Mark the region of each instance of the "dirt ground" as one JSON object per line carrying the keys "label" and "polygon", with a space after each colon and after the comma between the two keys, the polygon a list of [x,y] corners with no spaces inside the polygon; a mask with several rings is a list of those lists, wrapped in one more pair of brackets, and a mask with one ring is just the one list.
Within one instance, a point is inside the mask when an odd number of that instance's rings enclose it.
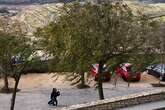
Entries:
{"label": "dirt ground", "polygon": [[[22,75],[20,80],[18,88],[23,89],[33,89],[37,87],[48,87],[46,88],[52,87],[50,88],[57,86],[59,88],[69,88],[71,87],[69,81],[66,81],[65,78],[67,76],[63,75],[57,75],[52,73],[48,73],[40,74],[32,73],[34,74],[30,74]],[[13,79],[9,78],[9,86],[12,87],[13,87],[14,81]],[[4,80],[0,79],[0,87],[4,86],[3,85],[3,81]]]}
{"label": "dirt ground", "polygon": [[[33,89],[37,87],[42,87],[49,88],[56,87],[60,89],[63,89],[72,88],[75,86],[71,86],[71,82],[70,81],[66,81],[66,76],[65,74],[61,75],[58,75],[54,73],[34,74],[36,73],[32,74],[22,75],[21,80],[20,80],[18,88],[23,89]],[[159,82],[158,79],[152,76],[145,73],[143,73],[140,82],[135,82],[131,83],[131,86],[136,87],[143,87],[150,86],[150,83],[155,83]],[[127,85],[127,83],[120,78],[119,79],[117,83],[117,85]],[[91,87],[95,85],[96,82],[91,80],[94,80],[92,79],[88,79],[87,84],[91,86]],[[9,86],[13,88],[14,80],[10,78],[9,81]],[[4,86],[3,85],[3,81],[4,80],[0,79],[0,87]],[[113,84],[113,79],[109,82],[105,83],[106,86],[109,83]]]}

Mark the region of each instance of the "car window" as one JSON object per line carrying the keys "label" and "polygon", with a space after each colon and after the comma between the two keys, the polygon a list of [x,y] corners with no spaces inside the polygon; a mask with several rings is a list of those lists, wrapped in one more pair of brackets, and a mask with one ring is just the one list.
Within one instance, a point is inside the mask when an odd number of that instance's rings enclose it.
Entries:
{"label": "car window", "polygon": [[152,69],[156,71],[160,69],[158,67],[154,67],[156,68],[154,68]]}
{"label": "car window", "polygon": [[162,73],[160,72],[165,73],[165,67],[160,65],[159,65],[154,68],[152,68],[154,69],[152,70]]}
{"label": "car window", "polygon": [[165,70],[160,68],[156,70],[161,73],[165,73]]}
{"label": "car window", "polygon": [[125,71],[127,71],[126,67],[124,66],[120,67]]}

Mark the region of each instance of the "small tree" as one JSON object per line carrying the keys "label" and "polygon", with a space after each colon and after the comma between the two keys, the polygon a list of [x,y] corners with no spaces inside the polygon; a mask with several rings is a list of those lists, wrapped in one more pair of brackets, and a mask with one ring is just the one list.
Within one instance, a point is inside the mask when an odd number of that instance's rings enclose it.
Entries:
{"label": "small tree", "polygon": [[[25,31],[24,31],[21,23],[17,21],[13,22],[12,24],[8,24],[6,28],[5,29],[1,28],[0,35],[0,70],[4,76],[9,76],[13,78],[14,78],[15,81],[14,88],[11,100],[11,106],[10,110],[14,110],[15,101],[17,89],[21,75],[23,72],[28,63],[31,62],[32,59],[30,58],[32,55],[34,51],[34,49],[32,48],[33,43],[29,37],[27,37]],[[14,25],[14,29],[13,27]]]}
{"label": "small tree", "polygon": [[[1,72],[3,79],[4,77],[4,87],[1,89],[5,92],[10,92],[8,82],[8,76],[10,76],[10,70],[8,70],[9,64],[11,62],[9,57],[10,57],[12,56],[8,53],[10,53],[12,49],[10,46],[13,41],[9,41],[11,40],[13,36],[17,36],[19,35],[21,36],[25,35],[25,31],[26,29],[23,27],[22,23],[16,20],[13,20],[8,17],[0,17],[0,41],[1,39],[0,48],[1,46],[0,53],[0,74]],[[24,31],[23,28],[25,29]],[[10,45],[7,45],[8,44]]]}
{"label": "small tree", "polygon": [[[26,66],[29,61],[29,56],[31,56],[32,52],[31,48],[30,48],[31,46],[27,43],[27,39],[25,37],[21,36],[15,36],[7,34],[8,35],[2,36],[0,38],[0,43],[2,47],[0,48],[3,50],[0,56],[1,64],[2,65],[1,68],[3,72],[4,76],[6,74],[14,78],[15,79],[15,83],[12,97],[11,102],[11,109],[9,110],[14,110],[15,99],[16,97],[16,93],[19,81],[22,73]],[[16,56],[17,58],[17,59],[15,58]],[[2,45],[3,44],[5,45]]]}
{"label": "small tree", "polygon": [[[4,79],[4,87],[1,89],[7,92],[9,92],[8,79],[9,74],[8,76],[8,70],[7,65],[10,59],[6,60],[7,55],[7,51],[5,47],[6,46],[7,46],[9,45],[6,45],[6,40],[7,42],[6,36],[9,36],[7,34],[0,32],[0,71]],[[11,47],[7,47],[9,48]]]}
{"label": "small tree", "polygon": [[[9,30],[8,26],[9,28],[9,23],[10,19],[7,17],[1,17],[0,20],[0,31],[1,29],[0,33],[1,37],[6,37],[7,35],[7,33]],[[2,91],[7,92],[9,92],[8,77],[7,71],[4,71],[3,68],[5,68],[1,66],[5,66],[3,65],[5,64],[1,63],[0,67],[0,71],[3,79],[4,79],[4,88],[3,86]],[[4,45],[6,45],[4,41],[5,40],[3,40],[0,45],[1,45],[1,52],[0,50],[1,54],[0,52],[1,56],[0,54],[1,60],[4,59],[5,56],[3,56],[5,51],[4,47],[3,49]],[[1,61],[2,63],[4,61],[5,60]]]}

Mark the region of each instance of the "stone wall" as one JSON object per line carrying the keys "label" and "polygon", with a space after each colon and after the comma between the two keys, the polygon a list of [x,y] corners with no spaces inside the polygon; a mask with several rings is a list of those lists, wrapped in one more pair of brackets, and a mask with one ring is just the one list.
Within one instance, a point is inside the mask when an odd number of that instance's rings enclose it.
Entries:
{"label": "stone wall", "polygon": [[165,90],[163,89],[157,89],[159,90],[155,90],[146,92],[139,93],[123,96],[113,98],[109,99],[101,100],[96,101],[84,104],[80,104],[71,106],[69,107],[63,108],[60,110],[111,110],[115,109],[129,106],[134,105],[146,103],[150,102],[157,101],[165,99]]}

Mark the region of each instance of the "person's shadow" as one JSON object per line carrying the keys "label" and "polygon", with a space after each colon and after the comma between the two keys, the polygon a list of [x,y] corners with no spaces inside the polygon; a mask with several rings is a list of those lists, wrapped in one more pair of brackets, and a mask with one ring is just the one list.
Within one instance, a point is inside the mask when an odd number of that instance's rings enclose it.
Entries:
{"label": "person's shadow", "polygon": [[49,108],[57,108],[68,107],[66,105],[62,105],[60,104],[56,106],[50,105],[48,103]]}

